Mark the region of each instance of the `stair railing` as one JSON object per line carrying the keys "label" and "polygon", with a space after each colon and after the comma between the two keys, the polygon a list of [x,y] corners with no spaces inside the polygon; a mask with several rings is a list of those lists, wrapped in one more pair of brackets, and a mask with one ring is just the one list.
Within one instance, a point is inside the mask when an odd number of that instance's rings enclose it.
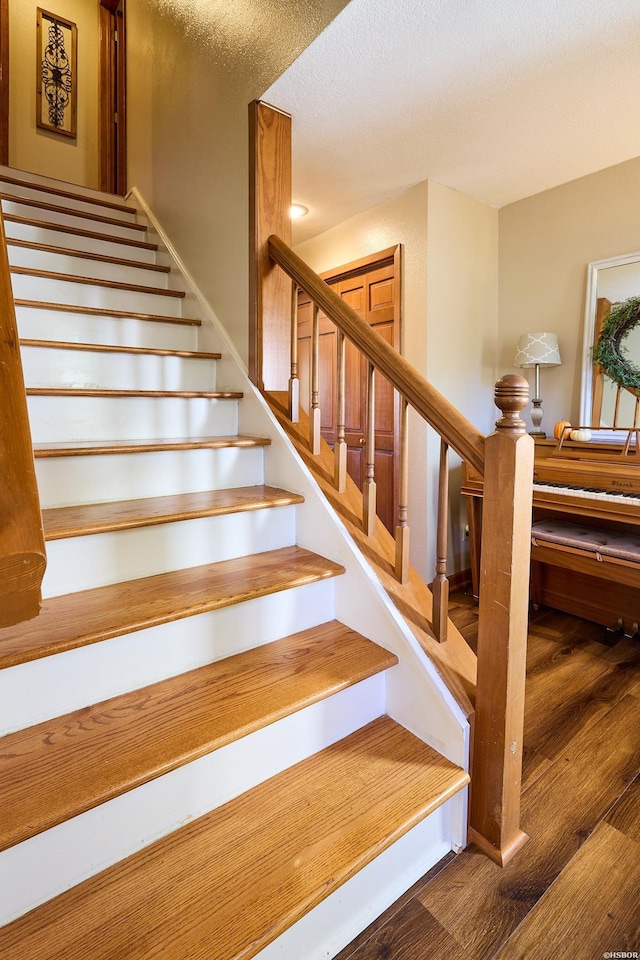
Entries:
{"label": "stair railing", "polygon": [[42,523],[19,342],[3,221],[0,215],[0,627],[10,626],[38,615],[41,601],[41,584],[46,564],[46,557]]}
{"label": "stair railing", "polygon": [[[494,432],[486,438],[347,304],[290,247],[273,226],[282,222],[283,214],[273,199],[286,194],[286,183],[290,183],[290,170],[284,170],[279,188],[269,181],[278,172],[276,140],[281,143],[290,133],[290,118],[262,103],[252,104],[255,126],[253,136],[251,289],[252,311],[250,341],[259,346],[251,355],[250,372],[253,381],[264,390],[281,390],[288,383],[291,420],[299,419],[296,295],[300,287],[313,302],[310,427],[309,448],[314,454],[321,450],[318,369],[318,316],[320,309],[337,327],[337,421],[334,474],[338,491],[346,485],[344,341],[348,338],[366,360],[365,482],[363,492],[363,528],[369,535],[375,530],[375,372],[383,376],[400,395],[400,490],[396,548],[396,574],[403,582],[408,576],[409,537],[407,496],[409,467],[408,458],[407,412],[410,405],[441,437],[436,579],[434,583],[433,630],[440,642],[446,641],[448,584],[446,576],[446,536],[448,452],[449,447],[484,476],[484,506],[479,605],[478,656],[469,837],[496,862],[505,865],[527,839],[519,826],[528,607],[533,461],[533,443],[519,414],[528,402],[528,384],[524,378],[510,374],[497,382],[494,399],[502,414]],[[290,340],[285,367],[273,354],[288,334]],[[288,291],[278,280],[278,266],[291,285]]]}

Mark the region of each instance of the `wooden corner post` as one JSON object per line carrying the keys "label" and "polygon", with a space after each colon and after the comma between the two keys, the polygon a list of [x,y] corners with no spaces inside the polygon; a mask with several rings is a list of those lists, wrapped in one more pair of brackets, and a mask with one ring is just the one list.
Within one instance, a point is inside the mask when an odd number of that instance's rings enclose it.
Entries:
{"label": "wooden corner post", "polygon": [[27,406],[13,296],[7,258],[3,223],[0,215],[0,627],[11,626],[39,615],[41,599],[41,586],[46,564],[45,545]]}
{"label": "wooden corner post", "polygon": [[289,364],[291,327],[291,282],[284,272],[270,260],[267,241],[273,233],[290,245],[291,239],[290,207],[291,203],[291,116],[261,101],[253,101],[249,106],[250,183],[249,196],[250,223],[249,228],[249,307],[249,377],[262,390],[287,390],[290,372]]}
{"label": "wooden corner post", "polygon": [[494,401],[502,412],[495,431],[486,439],[485,456],[483,530],[481,553],[477,681],[469,839],[499,864],[505,865],[527,840],[520,827],[520,806],[526,661],[534,444],[519,413],[528,403],[528,383],[518,375],[508,375],[497,381]]}

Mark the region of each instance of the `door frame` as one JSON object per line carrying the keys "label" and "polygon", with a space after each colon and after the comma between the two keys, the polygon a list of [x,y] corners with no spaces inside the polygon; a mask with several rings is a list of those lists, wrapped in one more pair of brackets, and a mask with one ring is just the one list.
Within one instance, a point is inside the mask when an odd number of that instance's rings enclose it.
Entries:
{"label": "door frame", "polygon": [[[99,0],[99,126],[99,175],[100,189],[122,194],[126,193],[126,91],[125,0],[121,4],[121,14],[116,14],[120,0]],[[9,61],[10,52],[9,33],[9,0],[0,0],[0,165],[9,166],[9,119],[10,105],[9,92],[10,84]],[[111,85],[113,57],[110,47],[119,46],[114,68],[118,71],[120,98],[120,104],[114,106],[113,97],[106,94],[115,88]],[[121,39],[118,46],[108,37],[118,15],[121,19]],[[118,131],[112,131],[114,113],[118,113]]]}

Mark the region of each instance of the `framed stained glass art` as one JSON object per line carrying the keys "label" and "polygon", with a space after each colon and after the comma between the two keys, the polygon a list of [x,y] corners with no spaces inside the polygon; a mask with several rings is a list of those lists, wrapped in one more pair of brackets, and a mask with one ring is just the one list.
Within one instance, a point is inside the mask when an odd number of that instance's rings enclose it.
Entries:
{"label": "framed stained glass art", "polygon": [[77,26],[70,21],[37,7],[36,82],[36,121],[38,127],[70,138],[76,138],[77,116]]}

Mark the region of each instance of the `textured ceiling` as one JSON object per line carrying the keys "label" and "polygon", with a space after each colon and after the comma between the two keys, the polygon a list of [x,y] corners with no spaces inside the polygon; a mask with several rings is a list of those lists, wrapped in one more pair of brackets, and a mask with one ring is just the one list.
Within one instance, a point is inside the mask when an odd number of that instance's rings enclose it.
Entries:
{"label": "textured ceiling", "polygon": [[263,98],[292,114],[294,135],[294,199],[310,207],[310,214],[294,225],[296,242],[309,237],[426,179],[433,179],[497,207],[640,155],[640,0],[490,0],[353,0],[265,93]]}

